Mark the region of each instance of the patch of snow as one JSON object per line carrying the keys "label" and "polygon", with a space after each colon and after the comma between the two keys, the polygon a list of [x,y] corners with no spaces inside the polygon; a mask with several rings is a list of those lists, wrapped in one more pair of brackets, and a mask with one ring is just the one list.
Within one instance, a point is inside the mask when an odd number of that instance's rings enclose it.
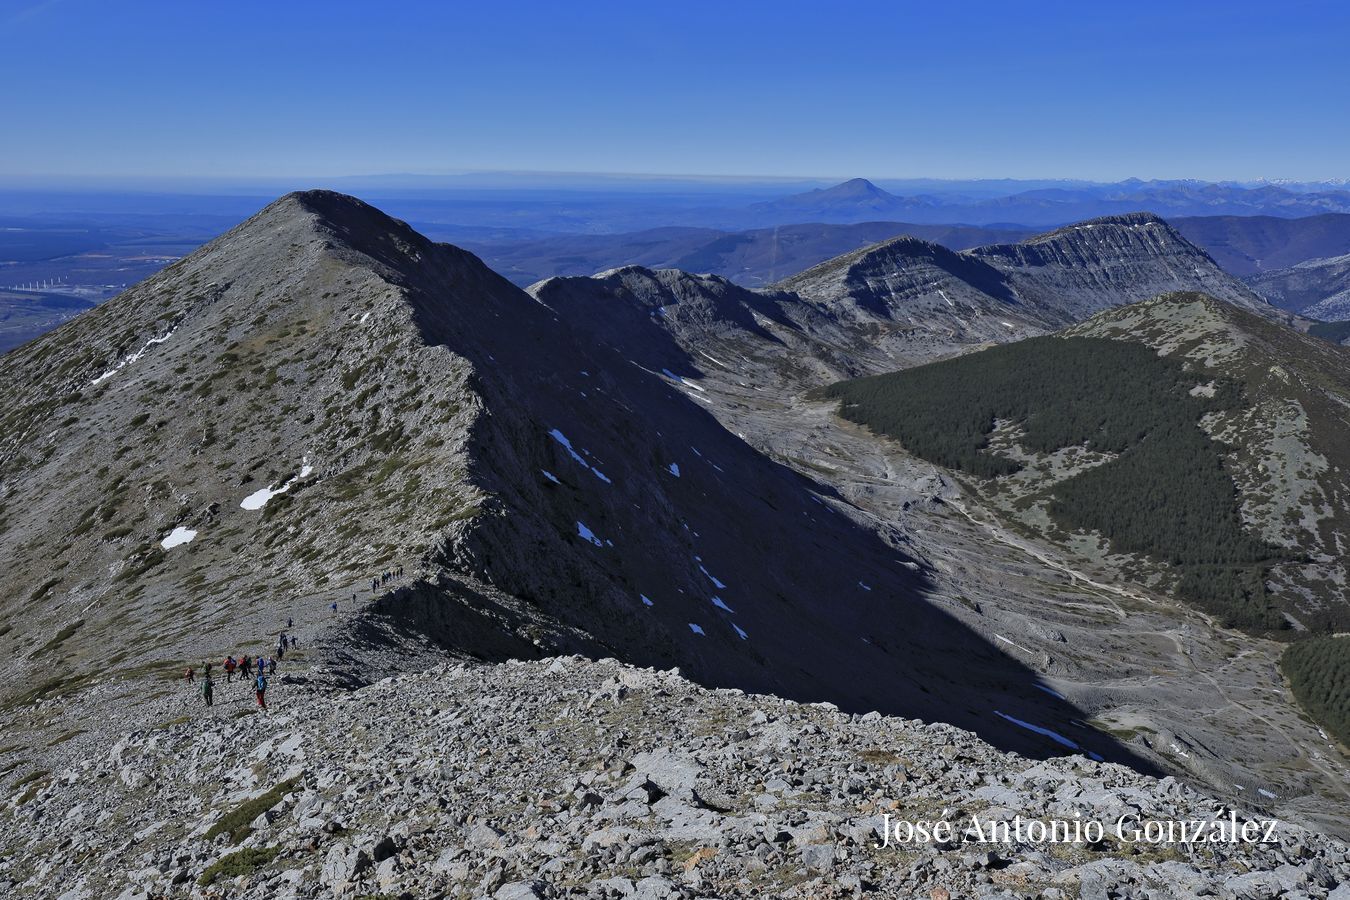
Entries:
{"label": "patch of snow", "polygon": [[698,567],[701,572],[712,581],[711,582],[720,590],[726,589],[727,585],[714,576],[700,563]]}
{"label": "patch of snow", "polygon": [[1012,323],[1005,321],[1000,320],[1000,324],[1001,324],[1010,329],[1015,329],[1016,326]]}
{"label": "patch of snow", "polygon": [[308,462],[308,457],[304,457],[302,461],[302,467],[299,473],[279,486],[262,488],[245,498],[240,504],[241,508],[252,511],[262,509],[273,497],[288,492],[296,482],[309,476],[313,472],[313,468]]}
{"label": "patch of snow", "polygon": [[654,603],[645,595],[640,593],[640,598],[642,602],[645,606],[650,607],[654,606]]}
{"label": "patch of snow", "polygon": [[680,477],[680,470],[678,464],[674,463],[671,463],[668,468],[670,474],[677,478]]}
{"label": "patch of snow", "polygon": [[90,382],[90,386],[95,386],[115,374],[126,366],[139,360],[152,346],[166,342],[176,330],[176,325],[163,336],[149,339],[140,349],[126,356],[111,369],[105,371]]}
{"label": "patch of snow", "polygon": [[713,357],[709,354],[699,349],[699,354],[722,368],[730,370],[730,367]]}
{"label": "patch of snow", "polygon": [[539,470],[547,479],[555,484],[562,485],[561,481],[554,475],[550,472],[546,470]]}
{"label": "patch of snow", "polygon": [[1257,793],[1262,796],[1269,799],[1276,799],[1277,795],[1267,790],[1261,788],[1257,788]]}
{"label": "patch of snow", "polygon": [[161,547],[164,549],[170,549],[174,547],[189,543],[196,537],[197,531],[188,529],[182,526],[176,526],[168,536],[161,541]]}
{"label": "patch of snow", "polygon": [[1018,719],[996,710],[994,714],[1024,729],[1050,738],[1061,745],[1074,750],[1081,749],[1075,742],[1051,730]]}
{"label": "patch of snow", "polygon": [[1033,686],[1042,691],[1052,696],[1062,700],[1067,700],[1064,696],[1058,692],[1044,685],[1038,684],[1034,684]]}
{"label": "patch of snow", "polygon": [[743,640],[748,640],[748,634],[736,624],[732,622],[732,626],[742,641]]}
{"label": "patch of snow", "polygon": [[1032,651],[1019,645],[1005,637],[996,633],[993,636],[997,639],[1026,653],[1031,654]]}
{"label": "patch of snow", "polygon": [[361,316],[359,320],[359,324],[362,324],[366,323],[370,316],[372,312],[368,311]]}
{"label": "patch of snow", "polygon": [[1104,758],[1100,755],[1092,751],[1088,751],[1088,756],[1095,761],[1100,762],[1104,762]]}
{"label": "patch of snow", "polygon": [[550,430],[549,435],[558,443],[566,449],[573,459],[582,465],[589,467],[588,463],[573,447],[569,439],[557,428]]}
{"label": "patch of snow", "polygon": [[728,606],[719,596],[714,596],[710,599],[713,605],[727,612],[734,613],[735,611]]}
{"label": "patch of snow", "polygon": [[693,633],[700,635],[705,635],[705,633],[701,626],[690,622],[688,626]]}
{"label": "patch of snow", "polygon": [[575,449],[568,438],[559,430],[555,428],[549,431],[549,435],[559,444],[564,447],[572,458],[581,465],[589,469],[598,478],[608,484],[612,484],[611,479],[598,469],[590,465],[586,459]]}
{"label": "patch of snow", "polygon": [[678,382],[699,392],[705,392],[704,388],[684,377],[676,375],[669,370],[663,368],[662,373],[670,379]]}
{"label": "patch of snow", "polygon": [[578,531],[578,535],[598,547],[603,547],[604,543],[583,523],[578,520],[576,523]]}
{"label": "patch of snow", "polygon": [[856,584],[862,589],[866,591],[872,591],[871,587],[862,581],[861,580]]}

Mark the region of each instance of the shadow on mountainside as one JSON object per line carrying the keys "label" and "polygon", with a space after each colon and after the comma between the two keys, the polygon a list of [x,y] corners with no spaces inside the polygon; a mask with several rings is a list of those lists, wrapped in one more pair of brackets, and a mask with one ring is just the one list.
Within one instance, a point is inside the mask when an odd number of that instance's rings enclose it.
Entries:
{"label": "shadow on mountainside", "polygon": [[[994,746],[1035,757],[1058,755],[1075,747],[1150,773],[1156,768],[1108,736],[1079,724],[1085,715],[1069,702],[1038,687],[1039,676],[926,599],[933,587],[927,573],[835,502],[826,488],[755,450],[721,424],[706,408],[714,401],[675,373],[698,373],[697,364],[662,329],[649,327],[649,315],[592,309],[559,315],[455,247],[434,244],[363,204],[331,194],[306,201],[358,252],[388,263],[388,276],[404,288],[423,340],[469,360],[483,411],[472,428],[467,477],[488,495],[481,510],[427,559],[443,576],[384,597],[370,612],[363,637],[422,635],[447,651],[492,661],[560,653],[612,656],[640,666],[675,667],[700,684],[837,704],[841,709],[948,722],[977,733]],[[406,249],[387,250],[409,244],[420,264],[409,267]]]}

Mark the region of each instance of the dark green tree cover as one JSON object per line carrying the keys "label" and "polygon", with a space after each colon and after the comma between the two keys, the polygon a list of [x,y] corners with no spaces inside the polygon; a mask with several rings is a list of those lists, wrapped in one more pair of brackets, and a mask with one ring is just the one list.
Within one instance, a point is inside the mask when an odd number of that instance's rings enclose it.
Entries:
{"label": "dark green tree cover", "polygon": [[1350,321],[1336,321],[1332,322],[1316,322],[1309,327],[1308,332],[1311,336],[1320,337],[1333,343],[1339,343],[1350,337]]}
{"label": "dark green tree cover", "polygon": [[1116,551],[1144,554],[1180,567],[1179,593],[1234,626],[1259,629],[1281,628],[1285,622],[1266,597],[1263,574],[1280,551],[1251,536],[1242,526],[1236,489],[1224,465],[1222,449],[1197,425],[1202,414],[1242,403],[1240,385],[1218,382],[1211,397],[1190,395],[1198,380],[1180,361],[1159,355],[1143,344],[1105,339],[1044,337],[1031,339],[904,371],[843,382],[827,388],[827,395],[841,399],[843,416],[896,439],[922,458],[981,477],[1007,475],[1021,468],[1016,461],[990,453],[986,442],[998,419],[1020,424],[1025,448],[1045,453],[1072,446],[1119,454],[1114,460],[1087,470],[1057,485],[1048,512],[1062,525],[1099,531]]}
{"label": "dark green tree cover", "polygon": [[1344,745],[1350,746],[1350,638],[1323,636],[1297,641],[1286,648],[1281,659],[1281,666],[1300,705],[1331,734]]}

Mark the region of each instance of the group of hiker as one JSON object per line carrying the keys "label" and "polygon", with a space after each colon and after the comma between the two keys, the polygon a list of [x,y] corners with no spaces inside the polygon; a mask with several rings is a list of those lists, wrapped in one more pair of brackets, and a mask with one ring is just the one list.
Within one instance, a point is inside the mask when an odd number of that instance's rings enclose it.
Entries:
{"label": "group of hiker", "polygon": [[403,566],[398,566],[396,568],[384,571],[378,576],[372,578],[372,585],[371,589],[372,593],[377,593],[380,587],[393,580],[403,577]]}
{"label": "group of hiker", "polygon": [[[294,624],[292,618],[287,618],[287,629],[280,632],[275,656],[265,658],[259,654],[256,658],[244,653],[237,659],[232,655],[227,655],[222,664],[228,682],[233,682],[236,672],[241,682],[251,679],[257,706],[263,710],[267,709],[265,697],[268,685],[268,678],[275,675],[278,659],[284,658],[285,650],[298,648],[298,639],[292,634],[287,634]],[[214,681],[212,675],[213,663],[205,662],[200,691],[207,707],[214,706]],[[185,672],[185,680],[190,684],[196,683],[196,672],[190,665]]]}

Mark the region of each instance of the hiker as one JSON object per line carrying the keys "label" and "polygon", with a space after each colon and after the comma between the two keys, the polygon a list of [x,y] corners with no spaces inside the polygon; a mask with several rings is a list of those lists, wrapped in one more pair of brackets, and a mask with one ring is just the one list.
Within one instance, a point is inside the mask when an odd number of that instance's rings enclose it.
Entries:
{"label": "hiker", "polygon": [[265,670],[265,659],[261,656],[259,656],[256,661],[257,664],[256,667],[258,674],[263,674]]}
{"label": "hiker", "polygon": [[293,627],[293,618],[288,617],[287,624],[287,631],[291,630]]}
{"label": "hiker", "polygon": [[378,579],[372,578],[372,589],[371,587],[372,593],[377,592],[379,585]]}
{"label": "hiker", "polygon": [[251,676],[251,660],[248,655],[244,655],[239,663],[239,667],[241,671],[241,677],[247,678]]}
{"label": "hiker", "polygon": [[214,686],[209,672],[204,675],[201,689],[202,695],[205,701],[206,706],[210,707],[213,706],[213,696]]}
{"label": "hiker", "polygon": [[209,661],[204,664],[204,677],[209,678],[211,677],[212,664]]}
{"label": "hiker", "polygon": [[260,672],[256,678],[254,683],[256,700],[258,707],[266,711],[265,692],[267,688],[267,678]]}
{"label": "hiker", "polygon": [[336,614],[338,610],[338,605],[336,601],[331,604],[331,610],[333,614]]}
{"label": "hiker", "polygon": [[232,656],[227,656],[224,665],[227,677],[227,683],[232,681],[234,672],[236,668],[236,662]]}
{"label": "hiker", "polygon": [[274,676],[276,671],[277,661],[275,658],[270,658],[268,661],[268,673],[270,676]]}
{"label": "hiker", "polygon": [[284,659],[285,649],[285,645],[284,643],[278,646],[276,653],[277,658],[281,658]]}
{"label": "hiker", "polygon": [[185,678],[186,682],[190,684],[194,683],[194,670],[192,666],[188,666],[185,671]]}
{"label": "hiker", "polygon": [[290,638],[290,648],[294,650],[294,649],[298,648],[298,638],[293,635]]}
{"label": "hiker", "polygon": [[397,577],[402,578],[404,573],[403,566],[400,565],[397,570]]}

